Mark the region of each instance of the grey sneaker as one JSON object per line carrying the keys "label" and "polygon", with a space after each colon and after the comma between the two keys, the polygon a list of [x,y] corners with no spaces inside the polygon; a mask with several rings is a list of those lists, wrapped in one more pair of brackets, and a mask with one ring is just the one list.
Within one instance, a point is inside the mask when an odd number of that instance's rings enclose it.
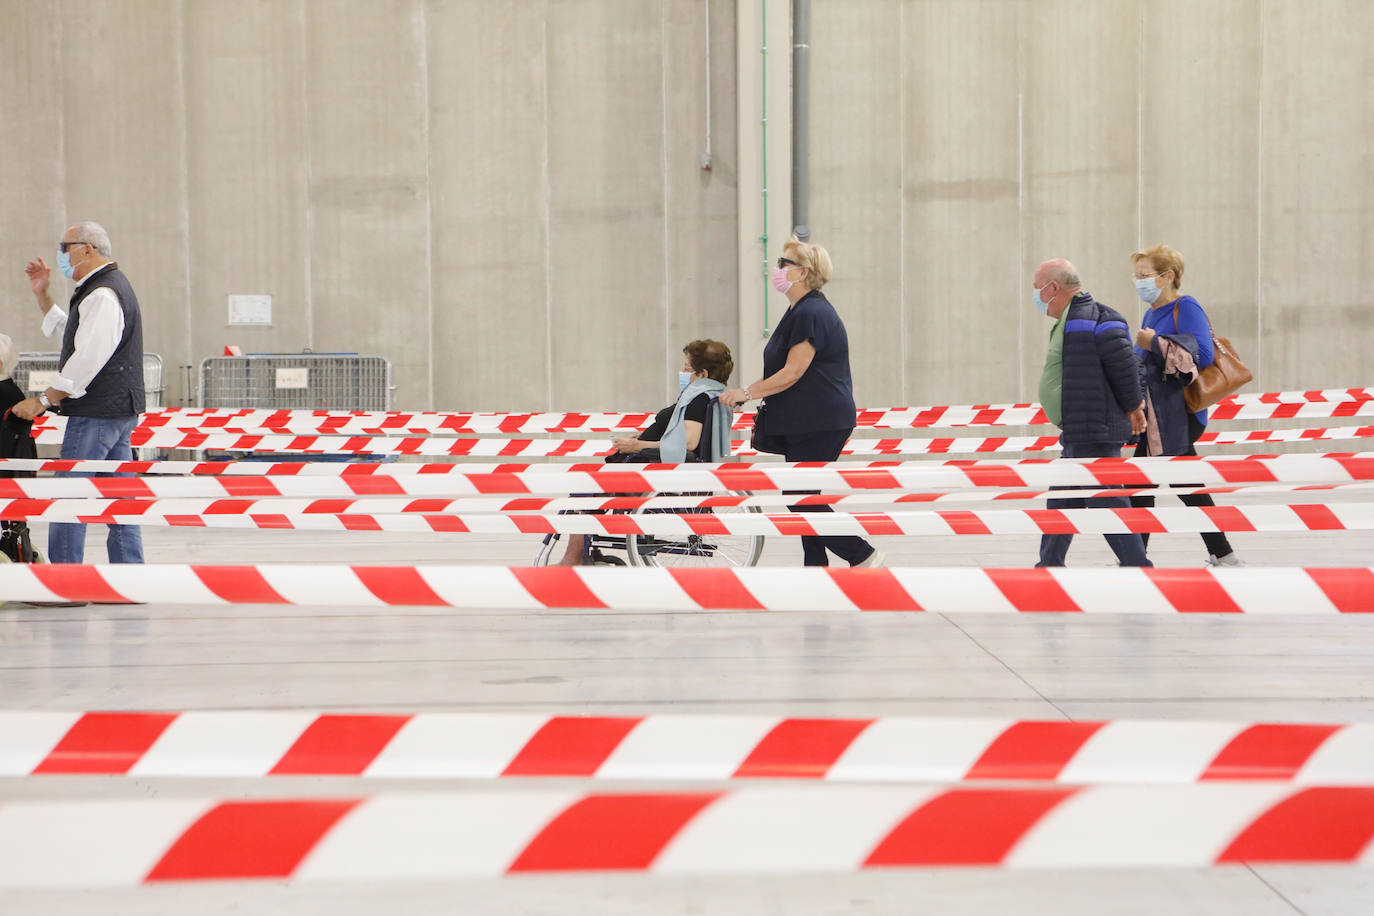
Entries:
{"label": "grey sneaker", "polygon": [[1234,552],[1220,558],[1215,555],[1209,554],[1206,565],[1210,567],[1224,567],[1233,568],[1244,567],[1246,564],[1237,557]]}
{"label": "grey sneaker", "polygon": [[885,555],[881,550],[874,548],[873,552],[864,560],[854,565],[854,568],[880,568],[885,566]]}

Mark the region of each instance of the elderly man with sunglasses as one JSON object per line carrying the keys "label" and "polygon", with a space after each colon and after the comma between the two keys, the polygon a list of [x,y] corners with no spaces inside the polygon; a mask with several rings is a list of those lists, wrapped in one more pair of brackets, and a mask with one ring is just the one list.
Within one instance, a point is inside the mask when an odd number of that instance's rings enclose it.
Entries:
{"label": "elderly man with sunglasses", "polygon": [[[56,410],[68,417],[61,452],[61,458],[131,460],[130,435],[145,407],[142,324],[138,300],[130,284],[113,259],[109,236],[99,224],[84,221],[67,229],[59,245],[58,269],[76,284],[66,312],[57,306],[49,292],[51,270],[40,256],[25,265],[29,282],[43,316],[43,334],[61,341],[58,375],[45,391],[14,406],[14,414],[29,420],[48,410]],[[82,563],[84,555],[85,524],[51,524],[49,535],[49,560],[55,563]],[[111,563],[141,563],[144,559],[139,527],[111,524],[107,541],[108,558]]]}

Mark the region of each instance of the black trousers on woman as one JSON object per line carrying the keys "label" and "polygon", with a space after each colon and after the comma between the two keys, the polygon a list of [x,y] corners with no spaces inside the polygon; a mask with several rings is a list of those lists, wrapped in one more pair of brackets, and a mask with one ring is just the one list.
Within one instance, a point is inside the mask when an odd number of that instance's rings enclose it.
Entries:
{"label": "black trousers on woman", "polygon": [[[1232,554],[1233,549],[1224,533],[1220,532],[1203,532],[1201,537],[1209,553],[1219,558]],[[1195,443],[1206,428],[1191,412],[1187,416],[1189,445],[1184,455],[1197,456]],[[1183,504],[1191,507],[1214,506],[1215,502],[1210,494],[1192,494],[1179,496]],[[1129,503],[1134,507],[1153,507],[1155,503],[1155,496],[1132,496]],[[1143,435],[1135,453],[1136,457],[1145,457],[1148,453],[1147,444]],[[1148,546],[1149,534],[1145,533],[1140,536]],[[1190,486],[1202,486],[1175,484],[1179,487]]]}
{"label": "black trousers on woman", "polygon": [[[784,443],[784,457],[788,462],[805,461],[832,461],[838,459],[853,429],[840,430],[782,436]],[[866,560],[875,550],[865,539],[855,536],[801,536],[805,566],[829,566],[826,550],[834,553],[852,566]],[[793,505],[788,509],[795,512],[832,512],[831,506],[823,505],[805,506]],[[789,495],[806,495],[820,491],[784,491]]]}

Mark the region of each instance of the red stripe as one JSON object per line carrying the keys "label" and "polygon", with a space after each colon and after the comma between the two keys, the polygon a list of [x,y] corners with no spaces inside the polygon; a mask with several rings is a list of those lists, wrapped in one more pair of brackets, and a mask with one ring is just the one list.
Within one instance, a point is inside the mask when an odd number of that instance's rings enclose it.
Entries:
{"label": "red stripe", "polygon": [[1248,532],[1256,530],[1253,524],[1241,509],[1234,506],[1212,506],[1210,507],[1201,507],[1205,515],[1217,525],[1220,530],[1234,532]]}
{"label": "red stripe", "polygon": [[508,473],[483,473],[467,475],[467,479],[479,493],[488,494],[528,493],[529,489],[516,475]]}
{"label": "red stripe", "polygon": [[1374,789],[1366,787],[1314,787],[1296,793],[1276,805],[1249,825],[1218,858],[1218,862],[1330,862],[1355,860],[1374,837]]}
{"label": "red stripe", "polygon": [[957,789],[944,792],[912,812],[882,840],[864,862],[864,866],[955,865],[988,865],[1000,863],[1016,843],[1046,814],[1076,792],[1075,788],[1056,787],[1037,789]]}
{"label": "red stripe", "polygon": [[129,599],[112,588],[94,567],[80,564],[31,564],[26,567],[44,586],[65,600],[111,603],[128,603]]}
{"label": "red stripe", "polygon": [[358,495],[376,496],[380,495],[399,496],[407,495],[404,487],[395,476],[383,474],[353,475],[339,475],[350,491]]}
{"label": "red stripe", "polygon": [[36,774],[125,774],[144,755],[176,717],[176,714],[147,713],[105,713],[91,712],[81,716],[46,757],[32,772]]}
{"label": "red stripe", "polygon": [[1013,467],[1005,465],[992,465],[986,466],[965,465],[960,468],[973,486],[996,487],[1023,487],[1027,486],[1026,482]]}
{"label": "red stripe", "polygon": [[361,775],[395,735],[412,717],[404,715],[320,715],[304,731],[270,771],[270,775]]}
{"label": "red stripe", "polygon": [[238,497],[252,497],[275,496],[281,495],[279,490],[271,478],[266,476],[256,477],[224,476],[215,479],[227,494]]}
{"label": "red stripe", "polygon": [[753,596],[739,579],[732,569],[683,569],[669,568],[669,574],[691,599],[705,609],[765,610],[765,606]]}
{"label": "red stripe", "polygon": [[777,724],[757,745],[734,773],[732,778],[822,778],[858,736],[872,723],[872,719],[799,719],[785,719]]}
{"label": "red stripe", "polygon": [[573,568],[543,567],[512,568],[511,572],[534,599],[548,607],[579,608],[604,608],[608,606],[593,594]]}
{"label": "red stripe", "polygon": [[428,584],[417,569],[408,567],[377,567],[353,566],[352,570],[366,588],[381,600],[390,605],[435,606],[446,606],[450,603],[440,597]]}
{"label": "red stripe", "polygon": [[541,534],[556,533],[556,529],[551,518],[543,515],[528,515],[514,514],[507,517],[520,533]]}
{"label": "red stripe", "polygon": [[529,740],[503,772],[502,776],[551,776],[592,777],[641,719],[633,717],[569,717],[557,716],[548,720]]}
{"label": "red stripe", "polygon": [[1307,573],[1341,613],[1374,613],[1374,570],[1364,568],[1328,569],[1306,569]]}
{"label": "red stripe", "polygon": [[89,478],[93,486],[101,496],[111,498],[152,498],[156,496],[144,478],[129,477],[103,478]]}
{"label": "red stripe", "polygon": [[1261,461],[1229,460],[1212,462],[1210,466],[1217,472],[1226,483],[1260,482],[1276,482],[1277,478],[1273,471]]}
{"label": "red stripe", "polygon": [[270,586],[260,572],[252,566],[229,566],[191,565],[191,570],[211,592],[221,599],[237,603],[272,603],[285,604],[290,603]]}
{"label": "red stripe", "polygon": [[1018,611],[1034,612],[1078,612],[1082,610],[1068,595],[1053,577],[1050,569],[987,569],[986,574]]}
{"label": "red stripe", "polygon": [[[304,514],[345,514],[359,501],[351,499],[315,499],[304,508]],[[441,507],[431,511],[443,511]],[[414,509],[413,511],[426,511],[423,509]]]}
{"label": "red stripe", "polygon": [[1028,721],[1013,724],[994,740],[965,775],[964,779],[1055,780],[1077,752],[1105,723],[1091,722]]}
{"label": "red stripe", "polygon": [[1335,725],[1259,724],[1246,728],[1222,749],[1201,776],[1201,780],[1291,780],[1312,755],[1341,726]]}
{"label": "red stripe", "polygon": [[1167,533],[1167,528],[1149,508],[1113,508],[1113,512],[1127,527],[1128,531],[1135,533]]}
{"label": "red stripe", "polygon": [[1044,534],[1076,534],[1080,533],[1076,527],[1060,509],[1030,509],[1025,511],[1028,517],[1039,529]]}
{"label": "red stripe", "polygon": [[816,532],[809,519],[800,514],[792,514],[788,515],[778,514],[771,517],[771,522],[780,535],[795,536],[814,536]]}
{"label": "red stripe", "polygon": [[860,569],[856,570],[835,570],[830,572],[831,579],[860,610],[885,611],[920,611],[924,610],[888,569]]}
{"label": "red stripe", "polygon": [[290,521],[287,516],[278,514],[261,514],[259,515],[250,515],[249,517],[257,527],[265,529],[273,529],[294,530],[295,526]]}
{"label": "red stripe", "polygon": [[857,490],[873,489],[880,490],[900,489],[899,484],[891,472],[874,468],[867,468],[860,470],[838,470],[836,474],[851,488]]}
{"label": "red stripe", "polygon": [[948,525],[954,533],[964,535],[982,535],[991,534],[990,530],[975,512],[966,510],[947,510],[937,512],[938,517]]}
{"label": "red stripe", "polygon": [[1205,568],[1195,570],[1176,568],[1144,568],[1144,572],[1177,611],[1187,613],[1241,613],[1241,609]]}
{"label": "red stripe", "polygon": [[1290,505],[1291,510],[1302,520],[1309,530],[1345,530],[1346,526],[1340,521],[1329,506],[1316,504]]}
{"label": "red stripe", "polygon": [[289,877],[324,835],[346,814],[361,802],[356,799],[338,800],[276,801],[241,801],[220,803],[203,815],[177,839],[144,879],[145,883],[213,879],[281,879]]}
{"label": "red stripe", "polygon": [[682,793],[672,794],[591,795],[577,801],[562,812],[539,832],[510,866],[509,872],[583,870],[642,870],[648,868],[671,839],[700,811],[720,797],[721,793]]}

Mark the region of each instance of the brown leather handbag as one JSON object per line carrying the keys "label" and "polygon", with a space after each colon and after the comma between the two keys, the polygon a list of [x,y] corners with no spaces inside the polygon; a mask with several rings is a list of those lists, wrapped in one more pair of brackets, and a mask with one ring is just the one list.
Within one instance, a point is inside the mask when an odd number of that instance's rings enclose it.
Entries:
{"label": "brown leather handbag", "polygon": [[[1184,397],[1188,411],[1194,413],[1212,406],[1235,392],[1253,380],[1253,374],[1238,356],[1227,338],[1217,337],[1212,330],[1208,320],[1213,345],[1214,361],[1210,366],[1200,370],[1193,382],[1184,389]],[[1175,304],[1174,312],[1175,326],[1177,331],[1179,306]]]}

